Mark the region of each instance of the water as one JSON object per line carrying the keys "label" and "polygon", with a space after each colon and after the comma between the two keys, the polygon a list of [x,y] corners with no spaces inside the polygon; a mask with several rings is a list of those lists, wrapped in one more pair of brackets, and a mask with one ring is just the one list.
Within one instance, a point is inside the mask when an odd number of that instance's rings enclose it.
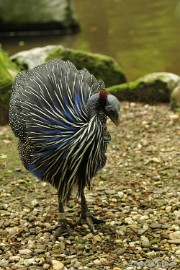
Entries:
{"label": "water", "polygon": [[[4,38],[0,40],[3,46],[10,54],[14,54],[15,52],[39,46],[44,46],[50,44],[61,44],[66,47],[84,50],[99,53],[103,53],[112,56],[121,65],[124,70],[128,80],[133,80],[148,73],[162,71],[171,72],[180,75],[180,0],[97,0],[73,0],[76,11],[81,27],[81,32],[70,36],[50,36],[32,37]],[[20,42],[22,40],[25,42]]]}

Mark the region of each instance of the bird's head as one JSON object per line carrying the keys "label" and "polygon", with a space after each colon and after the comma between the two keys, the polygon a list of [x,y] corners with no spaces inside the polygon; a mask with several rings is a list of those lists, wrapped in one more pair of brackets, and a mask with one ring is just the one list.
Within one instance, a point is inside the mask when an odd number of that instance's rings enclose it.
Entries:
{"label": "bird's head", "polygon": [[104,108],[105,113],[112,121],[116,126],[118,126],[120,122],[119,117],[120,108],[120,104],[117,98],[109,93],[109,92],[105,90],[101,90],[99,93],[99,100],[98,102],[100,106]]}

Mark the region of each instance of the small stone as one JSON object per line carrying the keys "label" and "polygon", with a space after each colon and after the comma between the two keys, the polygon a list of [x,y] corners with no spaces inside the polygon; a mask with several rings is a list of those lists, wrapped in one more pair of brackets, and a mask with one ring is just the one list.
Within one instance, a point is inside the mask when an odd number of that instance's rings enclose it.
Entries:
{"label": "small stone", "polygon": [[79,269],[81,267],[81,263],[77,261],[73,264],[73,266],[74,268]]}
{"label": "small stone", "polygon": [[139,229],[138,231],[137,229],[137,234],[140,235],[144,234],[146,230],[144,229]]}
{"label": "small stone", "polygon": [[114,190],[108,189],[110,190],[106,190],[105,193],[108,195],[112,195],[116,193],[116,190]]}
{"label": "small stone", "polygon": [[124,196],[124,192],[118,192],[118,195],[120,199]]}
{"label": "small stone", "polygon": [[[180,216],[180,211],[175,210],[174,213],[174,214],[178,219]],[[180,194],[179,195],[180,197]]]}
{"label": "small stone", "polygon": [[132,189],[127,189],[126,192],[128,194],[132,194],[133,193]]}
{"label": "small stone", "polygon": [[93,262],[94,264],[99,265],[101,264],[101,261],[99,259],[95,259]]}
{"label": "small stone", "polygon": [[170,233],[169,236],[170,239],[180,239],[180,231],[177,231]]}
{"label": "small stone", "polygon": [[177,253],[175,254],[179,256],[180,254],[180,249],[179,249],[178,250],[177,249],[175,253]]}
{"label": "small stone", "polygon": [[172,207],[171,206],[167,206],[165,209],[167,213],[170,213],[172,211]]}
{"label": "small stone", "polygon": [[45,270],[50,269],[50,265],[46,263],[43,265],[43,269]]}
{"label": "small stone", "polygon": [[13,255],[15,256],[10,256],[9,259],[9,261],[14,262],[18,262],[20,260],[20,256],[18,255]]}
{"label": "small stone", "polygon": [[51,269],[56,270],[62,270],[64,267],[63,263],[61,263],[61,262],[56,260],[52,260],[52,266],[53,268]]}
{"label": "small stone", "polygon": [[118,252],[119,255],[123,255],[126,251],[126,249],[120,249]]}
{"label": "small stone", "polygon": [[151,223],[150,226],[150,228],[154,229],[158,229],[162,227],[162,225],[158,223]]}
{"label": "small stone", "polygon": [[28,255],[32,254],[32,251],[29,249],[21,249],[20,251],[19,249],[19,254],[24,255]]}
{"label": "small stone", "polygon": [[173,240],[168,240],[169,243],[174,244],[180,244],[180,239],[171,239]]}
{"label": "small stone", "polygon": [[128,217],[126,219],[125,217],[125,222],[130,225],[133,225],[138,224],[136,222],[131,219],[133,218]]}
{"label": "small stone", "polygon": [[45,251],[44,249],[35,249],[34,252],[38,254],[42,254],[46,252]]}
{"label": "small stone", "polygon": [[180,219],[175,219],[174,223],[175,221],[175,225],[176,224],[180,225]]}
{"label": "small stone", "polygon": [[162,224],[162,229],[167,229],[171,226],[169,224]]}
{"label": "small stone", "polygon": [[102,240],[100,236],[99,235],[95,235],[92,240],[92,241],[95,245],[97,242],[101,242]]}
{"label": "small stone", "polygon": [[28,258],[30,259],[25,259],[24,262],[25,265],[28,266],[35,264],[35,262],[36,262],[34,258]]}
{"label": "small stone", "polygon": [[148,238],[146,236],[142,235],[141,238],[141,243],[142,247],[149,247],[151,245]]}
{"label": "small stone", "polygon": [[35,199],[31,201],[31,205],[34,207],[40,206],[39,205],[39,204],[37,200]]}

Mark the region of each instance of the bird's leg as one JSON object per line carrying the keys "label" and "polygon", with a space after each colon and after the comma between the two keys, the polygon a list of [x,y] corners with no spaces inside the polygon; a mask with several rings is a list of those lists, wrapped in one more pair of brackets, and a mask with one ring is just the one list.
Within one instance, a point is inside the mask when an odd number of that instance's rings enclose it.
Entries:
{"label": "bird's leg", "polygon": [[66,214],[64,210],[63,203],[59,200],[59,196],[58,196],[59,212],[58,219],[58,223],[55,228],[55,232],[54,235],[55,241],[59,236],[63,235],[68,234],[68,223],[66,219]]}
{"label": "bird's leg", "polygon": [[58,195],[59,216],[58,214],[58,224],[53,227],[53,228],[45,230],[45,232],[50,232],[55,231],[54,236],[55,241],[59,236],[63,235],[68,234],[68,227],[67,225],[69,224],[66,219],[66,214],[64,210],[63,204],[60,200]]}
{"label": "bird's leg", "polygon": [[83,220],[85,221],[92,232],[94,232],[94,224],[104,223],[104,221],[102,220],[100,220],[94,217],[90,212],[87,205],[86,199],[84,193],[84,189],[81,194],[81,212],[80,217],[76,223],[74,224],[76,225],[80,224]]}
{"label": "bird's leg", "polygon": [[65,228],[67,225],[66,214],[64,210],[63,203],[59,201],[59,210],[58,219],[58,223],[59,227],[61,227]]}

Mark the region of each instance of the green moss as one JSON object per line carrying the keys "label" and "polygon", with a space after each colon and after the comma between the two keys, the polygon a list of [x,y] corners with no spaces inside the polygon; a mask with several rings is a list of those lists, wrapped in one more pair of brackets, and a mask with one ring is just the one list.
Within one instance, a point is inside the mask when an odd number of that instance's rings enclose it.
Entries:
{"label": "green moss", "polygon": [[0,124],[4,124],[7,123],[8,119],[8,115],[9,101],[11,90],[12,84],[14,80],[14,78],[18,71],[19,71],[15,64],[11,62],[9,58],[7,53],[1,49],[0,50]]}
{"label": "green moss", "polygon": [[119,84],[127,81],[123,72],[119,66],[114,60],[114,59],[105,55],[101,54],[97,54],[89,53],[82,51],[75,50],[69,49],[59,48],[57,49],[56,49],[48,56],[46,60],[55,59],[69,60],[69,61],[73,62],[78,69],[87,68],[88,71],[94,75],[97,79],[102,79],[107,87],[115,84]]}
{"label": "green moss", "polygon": [[108,88],[108,91],[115,95],[120,100],[125,100],[137,102],[144,102],[148,103],[161,102],[169,102],[170,98],[170,94],[172,90],[178,82],[179,78],[177,75],[168,73],[153,73],[147,75],[132,82],[126,83],[119,85],[115,85]]}

